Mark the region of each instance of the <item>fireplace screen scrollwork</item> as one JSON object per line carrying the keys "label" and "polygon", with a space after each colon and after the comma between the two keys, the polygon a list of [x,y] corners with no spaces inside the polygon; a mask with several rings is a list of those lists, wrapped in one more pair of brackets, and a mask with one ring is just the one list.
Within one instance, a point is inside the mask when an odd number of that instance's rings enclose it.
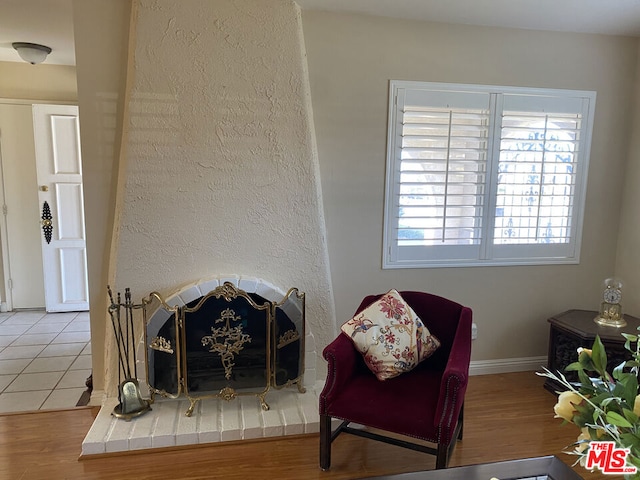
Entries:
{"label": "fireplace screen scrollwork", "polygon": [[237,322],[242,320],[241,316],[236,316],[234,310],[227,309],[221,312],[221,318],[215,320],[214,324],[223,323],[223,327],[211,327],[211,335],[203,336],[201,340],[203,346],[208,347],[210,353],[217,353],[221,359],[224,369],[226,379],[230,380],[232,376],[235,356],[240,354],[245,349],[244,344],[251,341],[251,336],[243,332],[243,328],[242,324],[232,327],[230,322]]}
{"label": "fireplace screen scrollwork", "polygon": [[158,293],[153,293],[143,301],[146,330],[147,378],[151,393],[174,398],[184,394],[191,402],[186,414],[190,417],[199,399],[215,397],[229,401],[240,395],[256,395],[264,411],[269,408],[265,398],[270,388],[282,388],[296,384],[303,393],[302,381],[304,358],[304,294],[292,288],[280,302],[268,301],[256,294],[246,292],[229,283],[225,283],[199,298],[179,307],[170,307]]}

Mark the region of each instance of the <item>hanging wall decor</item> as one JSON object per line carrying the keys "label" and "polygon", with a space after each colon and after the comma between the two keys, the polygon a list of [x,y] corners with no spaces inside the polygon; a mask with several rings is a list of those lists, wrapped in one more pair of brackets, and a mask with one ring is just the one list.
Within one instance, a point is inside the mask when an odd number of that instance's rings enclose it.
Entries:
{"label": "hanging wall decor", "polygon": [[53,228],[52,217],[49,205],[46,200],[43,205],[42,217],[42,227],[45,239],[48,245],[51,241]]}

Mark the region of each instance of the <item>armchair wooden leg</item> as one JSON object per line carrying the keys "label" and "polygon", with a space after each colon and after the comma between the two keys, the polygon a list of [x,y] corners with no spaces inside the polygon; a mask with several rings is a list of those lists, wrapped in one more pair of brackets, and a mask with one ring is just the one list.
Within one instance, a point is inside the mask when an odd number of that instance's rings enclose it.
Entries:
{"label": "armchair wooden leg", "polygon": [[439,443],[437,448],[436,469],[443,469],[447,467],[449,458],[449,445],[443,443]]}
{"label": "armchair wooden leg", "polygon": [[324,471],[329,470],[331,462],[331,438],[332,434],[331,429],[331,417],[327,415],[320,415],[320,468]]}
{"label": "armchair wooden leg", "polygon": [[457,438],[458,440],[462,440],[463,438],[464,418],[464,404],[463,404],[460,411],[458,422],[460,426],[459,428],[459,432]]}

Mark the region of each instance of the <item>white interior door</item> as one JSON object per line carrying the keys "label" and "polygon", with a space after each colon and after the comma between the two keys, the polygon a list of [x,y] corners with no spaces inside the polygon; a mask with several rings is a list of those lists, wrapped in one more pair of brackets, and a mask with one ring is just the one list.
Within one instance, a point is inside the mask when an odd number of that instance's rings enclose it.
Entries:
{"label": "white interior door", "polygon": [[[78,114],[77,106],[45,105],[33,105],[33,117],[40,216],[43,216],[44,206],[48,204],[51,220],[50,238],[45,229],[41,229],[41,239],[44,275],[45,305],[47,311],[55,312],[89,310],[82,176]],[[48,220],[43,218],[42,224]]]}

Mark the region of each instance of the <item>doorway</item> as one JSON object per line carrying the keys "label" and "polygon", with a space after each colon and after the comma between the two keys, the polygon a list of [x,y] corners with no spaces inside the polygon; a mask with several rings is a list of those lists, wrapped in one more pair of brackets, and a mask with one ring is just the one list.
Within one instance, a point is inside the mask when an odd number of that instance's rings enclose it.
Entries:
{"label": "doorway", "polygon": [[[77,124],[77,106],[36,105],[26,102],[0,103],[0,197],[2,201],[3,217],[0,223],[0,236],[2,251],[2,310],[43,309],[53,312],[89,310],[88,298],[84,220],[79,139]],[[48,239],[43,224],[49,215],[53,229]]]}

